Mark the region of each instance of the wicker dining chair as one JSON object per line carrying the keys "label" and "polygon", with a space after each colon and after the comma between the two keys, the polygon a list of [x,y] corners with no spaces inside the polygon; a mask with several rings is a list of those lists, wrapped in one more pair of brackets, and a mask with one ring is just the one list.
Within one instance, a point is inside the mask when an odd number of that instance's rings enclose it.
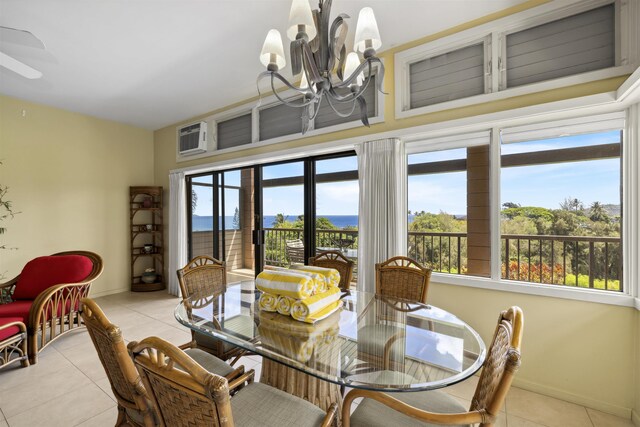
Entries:
{"label": "wicker dining chair", "polygon": [[422,266],[416,261],[410,258],[402,256],[396,256],[375,265],[376,290],[376,294],[387,297],[397,298],[425,303],[427,299],[427,292],[431,275],[431,270]]}
{"label": "wicker dining chair", "polygon": [[[280,426],[284,425],[299,426],[329,426],[335,418],[337,406],[334,404],[327,413],[309,402],[264,384],[253,382],[253,370],[230,382],[225,378],[208,372],[184,354],[180,349],[157,337],[151,337],[139,342],[130,342],[128,348],[130,353],[146,387],[158,415],[159,426],[183,427],[200,426]],[[238,383],[249,383],[231,397],[228,389],[236,387]],[[182,370],[176,369],[176,365],[182,366]]]}
{"label": "wicker dining chair", "polygon": [[304,264],[305,259],[304,256],[304,242],[300,239],[296,239],[292,240],[286,240],[285,245],[285,253],[290,264],[298,263],[299,264]]}
{"label": "wicker dining chair", "polygon": [[[186,266],[176,271],[182,295],[183,301],[190,299],[210,299],[226,292],[227,285],[226,278],[226,263],[207,256],[197,256],[190,261]],[[233,365],[240,356],[244,354],[244,350],[209,336],[192,330],[192,343],[186,346],[195,347],[207,352],[223,360],[228,360],[235,357],[232,363]]]}
{"label": "wicker dining chair", "polygon": [[313,257],[309,258],[309,265],[327,268],[332,268],[337,270],[340,275],[340,279],[339,286],[342,291],[347,292],[350,290],[351,282],[353,278],[354,262],[345,257],[340,251],[325,251],[320,253]]}
{"label": "wicker dining chair", "polygon": [[[128,353],[120,328],[110,322],[104,313],[95,301],[89,298],[82,298],[81,303],[81,315],[109,380],[114,395],[118,404],[118,418],[115,425],[156,426],[154,412],[148,398],[147,393],[140,380],[140,376],[135,367]],[[209,354],[197,349],[186,349],[185,354],[210,371],[226,377],[231,380],[244,374],[244,367],[234,368],[221,360]]]}
{"label": "wicker dining chair", "polygon": [[[354,389],[345,396],[342,412],[343,427],[400,425],[404,426],[467,425],[479,423],[480,427],[494,426],[498,414],[501,409],[514,377],[520,365],[521,356],[520,349],[524,319],[520,307],[514,306],[500,314],[495,332],[469,410],[460,404],[456,399],[445,393],[437,390],[424,392],[396,393],[392,396],[381,392]],[[354,398],[365,397],[351,415],[350,408]]]}

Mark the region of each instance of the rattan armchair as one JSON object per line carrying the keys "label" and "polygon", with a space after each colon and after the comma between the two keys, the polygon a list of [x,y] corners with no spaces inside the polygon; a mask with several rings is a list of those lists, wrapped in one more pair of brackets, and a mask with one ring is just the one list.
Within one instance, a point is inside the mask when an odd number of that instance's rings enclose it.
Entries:
{"label": "rattan armchair", "polygon": [[[345,397],[342,415],[343,427],[400,425],[407,426],[466,425],[479,423],[481,427],[493,426],[520,364],[521,355],[520,350],[523,326],[523,314],[520,308],[514,306],[500,314],[492,342],[469,409],[465,408],[454,398],[445,393],[438,391],[411,393],[396,393],[397,398],[384,393],[365,390],[352,390]],[[354,412],[350,415],[350,407],[354,399],[364,397]]]}
{"label": "rattan armchair", "polygon": [[401,256],[396,256],[375,265],[376,290],[376,294],[383,296],[426,303],[427,297],[427,292],[431,275],[431,270],[422,266],[416,261],[410,258]]}
{"label": "rattan armchair", "polygon": [[[190,261],[186,266],[176,271],[182,295],[183,301],[202,299],[203,300],[218,296],[226,291],[227,284],[226,279],[226,263],[207,256],[197,256]],[[245,353],[244,350],[207,335],[192,330],[192,342],[186,346],[195,347],[207,352],[223,360],[228,360],[235,357],[232,363],[233,365],[239,357]]]}
{"label": "rattan armchair", "polygon": [[109,380],[113,394],[116,399],[118,408],[118,417],[115,425],[119,426],[129,424],[135,426],[156,426],[152,407],[149,403],[146,391],[141,382],[140,377],[129,355],[120,329],[115,325],[111,324],[101,309],[92,299],[82,298],[82,304],[81,315]]}
{"label": "rattan armchair", "polygon": [[[54,254],[49,257],[41,257],[33,260],[25,266],[21,274],[7,282],[0,285],[0,316],[22,317],[27,327],[29,360],[33,364],[37,363],[38,352],[55,339],[70,331],[83,326],[79,312],[80,300],[88,295],[93,281],[99,277],[103,270],[103,262],[101,257],[93,252],[85,251],[68,251]],[[78,265],[78,259],[81,263],[88,260],[91,266],[85,265],[87,271],[82,273],[82,278],[75,280],[65,280],[64,277],[74,277],[74,271],[69,271],[68,265]],[[41,271],[43,267],[56,265],[56,257],[60,257],[60,264],[69,263],[58,269],[56,278],[47,277],[47,271]],[[29,292],[29,286],[28,282],[33,283],[39,280],[48,287],[36,294]]]}
{"label": "rattan armchair", "polygon": [[[109,380],[114,395],[118,404],[118,418],[115,425],[156,426],[155,414],[139,375],[127,350],[120,328],[110,322],[105,314],[94,300],[84,297],[81,301],[81,315]],[[234,368],[215,357],[198,349],[186,349],[185,354],[209,371],[225,377],[230,381],[244,374],[244,367]]]}
{"label": "rattan armchair", "polygon": [[340,280],[339,287],[344,292],[349,292],[350,290],[354,267],[354,262],[345,257],[340,251],[325,251],[320,253],[315,257],[309,258],[309,265],[327,268],[332,268],[337,270],[340,274]]}
{"label": "rattan armchair", "polygon": [[[180,349],[157,337],[150,337],[139,343],[133,342],[129,343],[128,349],[140,373],[157,413],[160,426],[183,427],[200,425],[232,427],[236,425],[241,426],[280,426],[284,425],[299,426],[328,426],[334,421],[337,407],[334,403],[327,413],[307,401],[261,383],[253,382],[253,370],[230,382],[225,378],[208,372],[184,354]],[[240,383],[249,383],[231,397],[228,390]],[[183,369],[176,369],[177,364]]]}

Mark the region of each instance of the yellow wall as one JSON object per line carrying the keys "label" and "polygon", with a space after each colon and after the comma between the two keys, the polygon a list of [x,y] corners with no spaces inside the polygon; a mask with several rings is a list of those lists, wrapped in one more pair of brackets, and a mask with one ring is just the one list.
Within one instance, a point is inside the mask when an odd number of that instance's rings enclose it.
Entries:
{"label": "yellow wall", "polygon": [[133,185],[153,185],[153,135],[150,131],[2,96],[0,97],[0,172],[0,184],[10,186],[8,197],[20,214],[4,222],[7,232],[0,237],[0,243],[19,249],[0,251],[0,273],[10,278],[18,274],[25,263],[35,257],[65,250],[82,249],[93,251],[103,256],[105,270],[92,289],[92,295],[129,290],[129,249],[128,186]]}
{"label": "yellow wall", "polygon": [[522,349],[522,364],[514,384],[523,388],[629,418],[631,409],[634,405],[634,390],[636,386],[632,374],[637,364],[634,335],[638,313],[634,308],[569,300],[557,298],[471,288],[433,283],[429,291],[429,302],[457,314],[480,333],[485,343],[490,343],[499,312],[515,304],[523,309],[525,319]]}
{"label": "yellow wall", "polygon": [[[498,312],[512,305],[520,305],[524,310],[526,321],[523,349],[523,364],[517,378],[517,385],[529,389],[627,417],[633,407],[640,408],[640,395],[634,398],[639,381],[634,381],[633,373],[640,361],[640,344],[636,344],[634,336],[640,329],[640,316],[631,308],[546,297],[439,284],[434,284],[429,300],[434,304],[453,311],[479,331],[486,342],[490,341]],[[509,10],[402,46],[382,54],[386,66],[385,91],[389,93],[385,100],[385,121],[370,128],[360,127],[344,131],[293,140],[268,146],[249,148],[241,151],[180,163],[175,160],[176,141],[175,127],[196,118],[155,131],[155,183],[167,187],[169,170],[292,148],[303,148],[315,144],[473,116],[606,92],[617,89],[627,76],[615,78],[521,96],[483,104],[427,114],[402,120],[395,120],[393,54],[421,43],[463,30],[515,12]],[[523,8],[532,7],[545,1],[531,1],[523,4]],[[199,118],[218,113],[225,109],[203,113]],[[252,100],[245,100],[227,108],[241,105]],[[635,378],[640,380],[640,372]]]}

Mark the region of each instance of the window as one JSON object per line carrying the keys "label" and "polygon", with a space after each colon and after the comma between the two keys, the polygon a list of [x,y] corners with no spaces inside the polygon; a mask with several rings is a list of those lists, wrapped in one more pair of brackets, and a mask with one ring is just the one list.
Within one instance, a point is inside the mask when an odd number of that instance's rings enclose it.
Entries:
{"label": "window", "polygon": [[[489,277],[491,272],[489,173],[489,132],[457,137],[445,142],[448,148],[423,152],[416,147],[408,157],[408,256],[429,267],[435,272],[462,275]],[[425,141],[430,145],[438,147],[438,141]]]}
{"label": "window", "polygon": [[[335,113],[325,98],[320,105],[320,110],[317,115],[314,122],[314,128],[319,129],[354,121],[360,121],[360,110],[358,104],[356,103],[352,113],[346,117],[342,117]],[[377,83],[376,76],[372,76],[372,79],[362,95],[366,103],[368,117],[371,119],[377,115],[377,104],[376,100],[377,90]],[[334,102],[334,106],[340,113],[345,114],[351,113],[352,103],[338,103]],[[349,88],[341,90],[337,90],[337,94],[344,95],[350,92]]]}
{"label": "window", "polygon": [[501,210],[500,214],[501,232],[501,279],[598,289],[612,291],[622,291],[621,190],[621,154],[622,132],[620,128],[613,130],[554,137],[545,136],[537,138],[527,138],[527,132],[506,134],[501,146]]}
{"label": "window", "polygon": [[[302,121],[301,116],[303,113],[303,109],[296,107],[292,107],[282,104],[275,105],[259,110],[259,129],[260,141],[266,140],[282,136],[301,133],[302,131]],[[291,102],[300,103],[300,99],[292,99]]]}
{"label": "window", "polygon": [[593,1],[552,2],[402,51],[394,55],[396,118],[400,119],[436,111],[467,106],[482,102],[490,102],[516,96],[630,74],[637,68],[639,44],[634,30],[640,17],[640,8],[635,3],[616,0],[591,0]]}
{"label": "window", "polygon": [[235,147],[252,143],[252,115],[249,113],[230,119],[218,122],[217,127],[217,148],[218,150]]}
{"label": "window", "polygon": [[411,109],[422,107],[443,102],[485,93],[485,66],[484,43],[480,43],[455,50],[413,63],[409,65],[409,82],[410,104]]}
{"label": "window", "polygon": [[506,40],[506,63],[507,87],[513,87],[615,66],[615,6],[609,5],[507,35]]}

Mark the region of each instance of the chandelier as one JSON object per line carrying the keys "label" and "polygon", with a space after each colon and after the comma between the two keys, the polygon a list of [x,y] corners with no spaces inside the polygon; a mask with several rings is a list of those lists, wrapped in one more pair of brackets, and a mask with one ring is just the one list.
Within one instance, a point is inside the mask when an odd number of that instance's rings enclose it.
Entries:
{"label": "chandelier", "polygon": [[[347,14],[339,14],[329,26],[330,12],[332,0],[319,0],[319,9],[312,11],[307,0],[293,0],[290,13],[287,35],[290,40],[290,54],[293,77],[301,74],[299,86],[295,86],[279,73],[286,65],[281,35],[277,29],[271,29],[268,33],[260,55],[260,60],[267,69],[258,76],[257,84],[260,95],[260,80],[270,77],[271,89],[278,100],[287,106],[302,108],[302,134],[306,133],[318,113],[323,99],[339,117],[349,117],[359,107],[361,121],[365,126],[369,126],[366,102],[363,95],[372,80],[374,63],[380,64],[376,81],[378,90],[383,93],[382,86],[384,75],[383,63],[375,56],[382,43],[373,11],[369,6],[364,8],[359,12],[354,41],[354,51],[347,55],[345,43],[348,31]],[[274,86],[277,79],[298,95],[295,100],[283,99]],[[346,112],[337,110],[338,104],[347,104]]]}

